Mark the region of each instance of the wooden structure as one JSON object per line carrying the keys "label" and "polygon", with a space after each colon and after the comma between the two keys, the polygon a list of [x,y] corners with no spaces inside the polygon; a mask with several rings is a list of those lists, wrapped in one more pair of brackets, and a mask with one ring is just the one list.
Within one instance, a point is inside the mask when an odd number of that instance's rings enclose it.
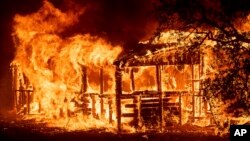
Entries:
{"label": "wooden structure", "polygon": [[[75,104],[84,115],[91,116],[98,119],[107,118],[110,124],[115,120],[112,115],[116,112],[116,120],[118,131],[119,132],[123,131],[123,119],[132,118],[132,121],[126,124],[133,126],[138,130],[145,126],[147,130],[156,129],[159,131],[163,131],[165,126],[176,124],[182,125],[185,121],[182,119],[188,119],[188,122],[194,122],[205,117],[209,110],[206,102],[203,98],[202,81],[200,78],[203,74],[203,57],[199,50],[194,52],[190,51],[183,47],[166,47],[166,45],[157,45],[143,44],[142,49],[138,52],[132,52],[120,57],[114,62],[115,70],[115,93],[105,93],[104,86],[105,81],[104,76],[105,68],[97,68],[98,78],[99,89],[99,92],[91,93],[88,92],[88,76],[88,66],[82,66],[82,78],[81,89],[75,93],[82,102],[78,104],[77,100],[71,99],[77,104]],[[18,70],[18,65],[12,65],[12,83],[15,103],[15,107],[18,113],[30,114],[30,106],[33,90],[28,87],[29,83],[25,76]],[[175,86],[174,82],[170,83],[171,87],[177,87],[177,89],[170,89],[165,86],[164,81],[164,76],[168,66],[181,70],[186,67],[187,67],[190,72],[190,77],[185,79],[188,83],[188,89],[181,87]],[[148,80],[150,81],[154,81],[155,89],[140,89],[137,85],[136,74],[138,70],[138,69],[145,67],[152,67],[154,80]],[[123,77],[127,71],[129,75],[130,91],[125,93]],[[147,80],[147,75],[146,77],[142,75],[139,79]],[[178,122],[173,122],[172,117],[178,118]],[[180,75],[181,80],[175,83],[178,83],[185,80]],[[174,74],[169,73],[170,77]],[[100,109],[98,113],[96,109]],[[188,118],[186,115],[188,111]]]}
{"label": "wooden structure", "polygon": [[[123,56],[115,61],[114,63],[116,67],[115,78],[116,76],[116,100],[117,122],[117,127],[119,132],[122,131],[122,119],[127,117],[133,118],[133,126],[138,128],[142,125],[149,129],[153,129],[157,128],[159,132],[162,131],[164,126],[168,125],[167,120],[173,115],[179,117],[179,124],[183,124],[183,109],[186,107],[181,107],[185,104],[183,103],[188,101],[192,105],[190,109],[191,109],[188,119],[191,123],[198,119],[204,118],[204,113],[208,112],[206,104],[202,97],[202,83],[200,78],[203,73],[203,56],[201,56],[200,51],[192,52],[183,47],[176,48],[166,47],[166,45],[150,45],[143,45],[144,47],[140,52],[132,53]],[[185,65],[189,67],[191,72],[189,80],[185,80],[190,82],[190,86],[188,90],[182,89],[175,90],[165,89],[163,91],[163,79],[162,75],[164,66],[174,66],[176,67]],[[146,67],[144,66],[150,66],[155,68],[155,78],[156,90],[149,90],[147,89],[138,91],[135,87],[134,68]],[[131,70],[130,71],[130,77],[131,91],[128,93],[124,93],[123,86],[123,75],[127,69]],[[124,103],[123,101],[129,99],[133,99],[133,103]],[[131,108],[130,113],[126,112],[125,108]],[[192,100],[184,100],[183,100],[185,96]],[[169,114],[164,114],[167,110]]]}
{"label": "wooden structure", "polygon": [[[112,116],[114,112],[113,108],[114,94],[105,93],[104,90],[104,72],[103,68],[99,68],[99,82],[98,84],[100,92],[95,93],[91,93],[87,92],[88,87],[88,83],[87,81],[88,77],[92,77],[88,75],[88,68],[84,66],[82,68],[82,78],[81,87],[80,91],[73,94],[77,97],[70,100],[70,101],[75,103],[77,110],[73,112],[80,112],[87,116],[91,116],[95,118],[100,119],[107,118],[107,119],[111,124],[113,121]],[[31,114],[30,109],[32,101],[33,93],[35,91],[32,86],[29,82],[27,78],[19,68],[19,66],[15,64],[11,64],[12,78],[12,90],[14,101],[14,108],[17,114],[26,115]],[[40,103],[39,106],[38,111],[35,111],[36,114],[41,112],[42,106]],[[97,109],[100,109],[100,112],[97,112]],[[60,108],[60,112],[64,112]]]}
{"label": "wooden structure", "polygon": [[12,90],[14,101],[14,107],[17,114],[30,114],[30,109],[31,99],[33,91],[33,89],[29,83],[28,79],[27,78],[23,73],[18,70],[18,66],[16,65],[11,65],[12,77]]}
{"label": "wooden structure", "polygon": [[[82,105],[80,105],[80,108],[82,108],[83,114],[94,117],[94,118],[101,119],[105,118],[105,115],[108,115],[108,117],[106,117],[110,124],[111,123],[112,123],[114,119],[112,119],[113,109],[112,107],[113,103],[114,94],[106,93],[104,91],[104,71],[102,67],[100,68],[99,69],[99,88],[100,92],[98,93],[91,93],[87,92],[88,87],[88,83],[87,81],[88,77],[92,77],[87,75],[88,74],[87,71],[88,71],[87,67],[83,66],[82,69],[82,85],[80,93],[78,93],[80,96],[82,101]],[[97,108],[100,109],[100,112],[97,112],[96,110]],[[88,105],[89,104],[90,104],[91,103],[90,109]],[[96,107],[96,104],[99,106],[101,107]],[[98,105],[97,103],[98,101],[99,103]],[[106,104],[106,108],[105,106]]]}

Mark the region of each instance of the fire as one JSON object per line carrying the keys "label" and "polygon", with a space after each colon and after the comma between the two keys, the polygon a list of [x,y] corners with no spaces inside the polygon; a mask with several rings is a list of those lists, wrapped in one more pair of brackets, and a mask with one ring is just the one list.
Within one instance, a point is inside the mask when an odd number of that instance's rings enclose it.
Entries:
{"label": "fire", "polygon": [[[171,30],[167,32],[162,32],[159,38],[155,38],[151,45],[155,45],[164,44],[162,48],[154,50],[146,50],[143,56],[135,55],[127,60],[127,64],[121,68],[122,78],[122,86],[121,94],[116,92],[115,75],[115,66],[113,63],[122,51],[122,46],[114,46],[102,38],[88,34],[78,34],[66,38],[61,35],[66,29],[78,22],[78,17],[84,13],[84,8],[80,9],[63,12],[56,8],[48,1],[44,1],[43,7],[35,13],[27,15],[16,15],[14,19],[14,28],[13,37],[15,42],[16,54],[12,63],[13,71],[13,76],[17,76],[13,83],[16,91],[18,89],[17,97],[22,97],[22,91],[33,92],[32,96],[26,101],[31,101],[30,105],[26,104],[21,106],[30,109],[29,113],[38,120],[47,122],[49,126],[56,126],[63,127],[70,130],[95,128],[107,128],[113,130],[116,126],[119,117],[124,129],[134,133],[136,129],[131,125],[135,120],[138,127],[143,130],[147,127],[142,127],[142,121],[145,126],[147,121],[154,126],[159,126],[153,120],[161,120],[167,126],[169,119],[181,125],[192,123],[192,125],[205,126],[213,124],[211,115],[223,113],[221,118],[225,119],[227,114],[223,112],[225,105],[220,101],[210,101],[204,98],[204,93],[201,82],[207,78],[213,79],[218,71],[218,67],[214,61],[215,55],[211,48],[217,43],[206,39],[204,41],[196,51],[197,54],[189,54],[188,50],[182,48],[191,46],[197,39],[204,38],[205,34],[196,35],[190,32]],[[117,107],[118,103],[115,94],[121,96],[120,102],[121,106]],[[161,117],[155,114],[157,110],[162,112]],[[118,115],[117,108],[121,108],[120,117]],[[246,118],[243,117],[240,121],[245,122]],[[214,107],[213,103],[217,103],[218,107]],[[149,40],[141,43],[148,44]],[[21,98],[16,98],[20,101],[24,100]],[[195,55],[196,59],[191,55]]]}
{"label": "fire", "polygon": [[[81,9],[63,12],[56,8],[50,3],[48,1],[44,1],[44,5],[35,13],[27,15],[16,15],[14,19],[14,31],[13,35],[16,48],[16,55],[11,65],[18,65],[19,71],[23,72],[24,76],[19,76],[20,81],[22,81],[24,77],[28,78],[25,82],[20,82],[20,86],[26,87],[33,86],[34,89],[31,106],[31,113],[35,114],[40,113],[40,119],[44,120],[48,120],[50,124],[59,126],[64,125],[70,126],[69,129],[86,129],[90,127],[97,126],[105,127],[106,123],[99,121],[91,122],[94,120],[77,113],[78,107],[75,101],[77,101],[82,104],[84,102],[77,99],[82,88],[82,83],[83,67],[87,68],[88,77],[87,79],[89,87],[85,92],[99,92],[99,82],[92,79],[100,68],[105,67],[104,79],[106,79],[104,93],[114,93],[114,80],[114,69],[112,64],[123,49],[119,46],[113,46],[103,39],[98,37],[87,34],[83,35],[79,34],[68,38],[62,38],[60,35],[64,30],[77,22],[80,15],[84,13],[84,9]],[[87,108],[93,108],[91,104]],[[101,112],[98,108],[96,111]]]}

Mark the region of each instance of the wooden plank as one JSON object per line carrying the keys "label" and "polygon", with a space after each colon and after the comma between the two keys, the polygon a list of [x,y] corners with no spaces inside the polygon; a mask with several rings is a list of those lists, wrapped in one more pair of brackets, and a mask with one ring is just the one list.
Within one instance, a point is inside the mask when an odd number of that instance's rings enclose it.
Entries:
{"label": "wooden plank", "polygon": [[148,107],[159,107],[159,103],[147,103],[145,104],[141,104],[142,109],[143,108]]}
{"label": "wooden plank", "polygon": [[179,107],[180,106],[179,103],[163,103],[163,107]]}
{"label": "wooden plank", "polygon": [[[192,93],[192,96],[193,94],[192,99],[192,113],[193,111],[192,115],[193,113],[193,117],[192,121],[194,122],[195,118],[194,120],[195,114],[195,98],[194,94],[195,96],[194,91],[194,81],[191,82],[192,84],[191,83],[192,87],[192,91],[191,89]],[[194,64],[191,64],[191,75],[192,79],[191,77],[192,81],[194,78]]]}
{"label": "wooden plank", "polygon": [[[103,76],[104,78],[103,73],[103,69],[101,66],[100,70],[99,75],[100,73],[100,95],[103,95],[104,91],[104,80]],[[100,113],[102,118],[103,118],[105,113],[104,108],[104,102],[103,97],[100,97],[100,107],[101,113]]]}
{"label": "wooden plank", "polygon": [[16,88],[17,90],[17,86],[18,80],[17,82],[18,77],[17,79],[18,75],[17,70],[17,65],[12,64],[11,66],[12,72],[12,90],[13,94],[14,98],[13,96],[14,100],[14,105],[13,105],[15,110],[17,110],[18,109],[17,104],[18,100],[17,99],[17,93]]}
{"label": "wooden plank", "polygon": [[142,98],[141,103],[146,103],[155,102],[159,103],[159,99],[143,99]]}
{"label": "wooden plank", "polygon": [[27,93],[27,114],[30,114],[30,94],[32,93],[28,92]]}
{"label": "wooden plank", "polygon": [[155,98],[159,97],[159,93],[155,94],[156,93],[143,93],[145,94],[141,94],[142,98],[153,97],[151,98],[155,97]]}
{"label": "wooden plank", "polygon": [[158,111],[159,109],[159,107],[141,107],[141,111],[142,113],[145,112],[154,111]]}
{"label": "wooden plank", "polygon": [[141,118],[140,111],[141,113],[141,109],[140,106],[141,108],[140,101],[140,96],[138,95],[139,96],[135,96],[134,101],[133,101],[135,106],[134,109],[135,114],[134,123],[135,127],[138,128],[141,122],[140,120]]}
{"label": "wooden plank", "polygon": [[120,68],[118,67],[116,67],[115,74],[115,78],[116,86],[115,84],[116,89],[115,87],[116,95],[116,110],[117,124],[118,132],[121,132],[121,103],[122,87],[122,73]]}
{"label": "wooden plank", "polygon": [[116,94],[100,94],[99,97],[102,98],[107,98],[112,97]]}
{"label": "wooden plank", "polygon": [[135,113],[124,113],[120,115],[123,117],[134,117],[135,115]]}
{"label": "wooden plank", "polygon": [[113,120],[112,117],[113,112],[112,107],[112,99],[110,98],[108,99],[109,111],[109,123],[111,124]]}
{"label": "wooden plank", "polygon": [[179,119],[179,124],[182,125],[182,94],[179,94],[179,106],[180,110]]}
{"label": "wooden plank", "polygon": [[119,98],[124,99],[134,99],[134,95],[128,94],[123,94],[119,96],[121,97]]}
{"label": "wooden plank", "polygon": [[135,91],[135,87],[134,74],[134,69],[132,67],[130,73],[130,77],[131,83],[132,91]]}
{"label": "wooden plank", "polygon": [[126,103],[125,108],[135,108],[136,106],[136,104],[127,104]]}
{"label": "wooden plank", "polygon": [[92,103],[91,101],[92,107],[92,111],[91,109],[92,115],[95,119],[96,117],[96,109],[95,104],[96,102],[95,95],[91,95],[91,97]]}
{"label": "wooden plank", "polygon": [[163,98],[163,102],[168,102],[174,98],[169,98],[171,97],[167,98]]}
{"label": "wooden plank", "polygon": [[81,93],[85,93],[87,90],[87,86],[88,88],[87,83],[87,67],[86,66],[82,66],[82,80]]}
{"label": "wooden plank", "polygon": [[89,97],[93,95],[98,95],[99,97],[99,94],[97,93],[82,93],[82,95],[80,96],[85,97]]}
{"label": "wooden plank", "polygon": [[205,118],[208,118],[206,117],[193,117],[196,119],[201,120]]}

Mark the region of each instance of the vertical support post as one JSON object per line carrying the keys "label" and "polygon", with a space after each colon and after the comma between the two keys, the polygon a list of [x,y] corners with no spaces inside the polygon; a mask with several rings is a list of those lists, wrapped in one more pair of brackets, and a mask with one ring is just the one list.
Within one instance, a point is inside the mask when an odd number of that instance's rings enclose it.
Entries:
{"label": "vertical support post", "polygon": [[163,100],[162,93],[161,78],[161,69],[159,65],[156,65],[156,76],[157,86],[157,90],[159,94],[159,116],[160,120],[159,118],[160,126],[160,130],[162,133],[163,117]]}
{"label": "vertical support post", "polygon": [[17,70],[17,66],[15,65],[11,65],[12,79],[12,87],[13,101],[13,108],[16,112],[17,110],[17,90],[16,92],[17,88],[17,84],[18,80],[17,75],[18,77]]}
{"label": "vertical support post", "polygon": [[20,79],[19,83],[20,81],[19,91],[20,95],[20,99],[19,102],[21,103],[19,103],[21,108],[24,106],[25,102],[25,93],[23,85]]}
{"label": "vertical support post", "polygon": [[138,123],[139,119],[138,114],[139,113],[138,108],[138,104],[137,106],[138,102],[138,97],[139,96],[135,95],[133,101],[134,106],[135,104],[134,109],[134,122],[133,120],[135,128],[138,128]]}
{"label": "vertical support post", "polygon": [[115,75],[116,87],[116,102],[117,118],[116,116],[117,120],[117,124],[118,132],[121,132],[121,103],[122,87],[122,70],[118,67],[116,67]]}
{"label": "vertical support post", "polygon": [[84,66],[82,66],[82,80],[81,93],[85,93],[87,90],[87,68]]}
{"label": "vertical support post", "polygon": [[104,116],[105,111],[104,110],[104,103],[103,96],[102,96],[104,92],[104,81],[103,68],[100,68],[100,93],[101,97],[100,102],[101,116],[102,119]]}
{"label": "vertical support post", "polygon": [[86,98],[87,86],[88,88],[87,83],[87,68],[86,66],[82,66],[82,81],[80,93],[83,97],[81,98],[83,98],[82,101],[82,106],[81,104],[82,108],[82,111],[84,115],[89,115],[89,111],[88,106],[89,101],[87,97]]}
{"label": "vertical support post", "polygon": [[[204,93],[203,80],[200,80],[200,91],[204,105],[204,113],[205,117],[207,113],[207,104],[206,100],[204,96]],[[204,67],[204,57],[200,52],[200,62],[201,60],[200,65],[200,76],[202,77],[204,74],[204,69],[203,71]]]}
{"label": "vertical support post", "polygon": [[112,97],[108,97],[109,113],[109,122],[111,125],[113,120],[112,117],[113,112],[112,107]]}
{"label": "vertical support post", "polygon": [[38,106],[38,113],[41,113],[41,108],[42,110],[41,104],[39,101]]}
{"label": "vertical support post", "polygon": [[24,87],[21,91],[22,101],[22,105],[23,107],[26,103],[26,99],[25,94],[26,96],[26,90],[25,92]]}
{"label": "vertical support post", "polygon": [[132,91],[135,91],[135,87],[134,76],[134,70],[135,69],[131,68],[130,76],[131,82]]}
{"label": "vertical support post", "polygon": [[194,86],[194,66],[192,62],[191,63],[191,73],[192,81],[191,79],[192,85],[191,83],[192,87],[192,109],[193,113],[192,117],[193,119],[192,120],[194,123],[195,119],[195,99]]}
{"label": "vertical support post", "polygon": [[136,106],[137,104],[138,116],[137,114],[138,120],[138,127],[142,126],[141,125],[141,121],[142,123],[141,118],[141,94],[137,96],[137,101]]}
{"label": "vertical support post", "polygon": [[92,115],[95,119],[96,117],[96,110],[95,106],[96,100],[95,99],[95,95],[92,94],[91,96],[92,104],[92,110],[91,108]]}
{"label": "vertical support post", "polygon": [[31,91],[29,89],[27,92],[27,114],[30,114],[30,95]]}
{"label": "vertical support post", "polygon": [[179,96],[179,104],[180,112],[179,117],[180,119],[179,124],[182,125],[182,93],[180,91]]}
{"label": "vertical support post", "polygon": [[202,72],[201,68],[202,64],[201,59],[201,53],[199,49],[198,53],[198,57],[196,58],[199,58],[197,65],[198,63],[198,82],[199,90],[198,88],[199,100],[199,116],[203,115],[202,114],[202,100],[201,85],[201,79],[200,81],[201,75],[201,70]]}

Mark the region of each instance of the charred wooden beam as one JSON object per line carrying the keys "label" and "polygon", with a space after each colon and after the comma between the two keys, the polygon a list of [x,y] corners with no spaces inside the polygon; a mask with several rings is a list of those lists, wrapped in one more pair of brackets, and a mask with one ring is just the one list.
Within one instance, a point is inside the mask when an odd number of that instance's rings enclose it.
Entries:
{"label": "charred wooden beam", "polygon": [[[206,117],[207,109],[207,102],[204,96],[204,92],[205,94],[203,84],[203,80],[200,80],[200,90],[199,90],[203,98],[204,106],[204,113]],[[200,55],[201,60],[200,69],[200,76],[202,77],[204,74],[204,56],[202,55]]]}
{"label": "charred wooden beam", "polygon": [[179,124],[182,125],[182,93],[179,93],[179,105],[180,109],[179,120]]}
{"label": "charred wooden beam", "polygon": [[18,78],[17,66],[15,65],[11,65],[12,77],[12,92],[14,103],[13,102],[13,107],[16,112],[17,108],[17,91],[16,93],[18,80],[17,76]]}
{"label": "charred wooden beam", "polygon": [[202,73],[203,69],[202,71],[202,65],[203,61],[202,63],[203,59],[202,61],[201,51],[199,49],[198,55],[199,53],[199,59],[201,60],[199,64],[198,65],[198,77],[199,83],[198,81],[199,85],[198,83],[199,87],[199,115],[203,114],[202,113],[202,99],[201,84],[201,79],[200,79],[203,72]]}
{"label": "charred wooden beam", "polygon": [[87,92],[87,67],[86,66],[82,66],[82,80],[81,93],[83,93]]}
{"label": "charred wooden beam", "polygon": [[194,85],[194,80],[193,82],[194,78],[194,64],[191,64],[191,78],[192,76],[191,80],[192,78],[191,84],[192,88],[191,92],[192,90],[192,109],[193,113],[192,118],[193,116],[192,120],[194,123],[195,119],[195,100]]}
{"label": "charred wooden beam", "polygon": [[139,111],[139,110],[137,106],[138,102],[139,101],[138,96],[135,96],[133,100],[133,104],[136,105],[132,108],[134,108],[134,118],[133,123],[134,121],[134,125],[137,129],[138,126],[139,120],[139,113],[138,115]]}
{"label": "charred wooden beam", "polygon": [[142,106],[140,107],[144,108],[148,108],[159,107],[159,103],[144,103],[140,105]]}
{"label": "charred wooden beam", "polygon": [[42,107],[41,106],[41,102],[39,100],[38,107],[38,113],[41,113]]}
{"label": "charred wooden beam", "polygon": [[103,74],[103,68],[100,68],[100,94],[103,94],[104,92],[104,74],[103,76],[104,72]]}
{"label": "charred wooden beam", "polygon": [[115,92],[116,90],[116,100],[117,116],[117,124],[118,132],[121,132],[121,103],[122,87],[122,70],[118,67],[116,67],[115,75],[116,87]]}
{"label": "charred wooden beam", "polygon": [[29,90],[27,93],[27,114],[30,114],[30,98],[31,92]]}
{"label": "charred wooden beam", "polygon": [[82,94],[82,111],[84,115],[89,115],[88,105],[89,101],[84,95],[86,95],[88,85],[87,87],[87,68],[86,66],[82,66],[82,80],[81,89],[80,93]]}
{"label": "charred wooden beam", "polygon": [[111,124],[113,122],[112,115],[113,114],[112,105],[113,104],[112,99],[111,97],[108,97],[109,113],[109,123]]}
{"label": "charred wooden beam", "polygon": [[180,107],[180,103],[164,103],[163,107]]}
{"label": "charred wooden beam", "polygon": [[159,103],[159,98],[155,99],[156,98],[144,99],[146,98],[142,99],[141,98],[141,102],[146,103]]}
{"label": "charred wooden beam", "polygon": [[124,113],[120,116],[125,117],[135,117],[136,115],[136,113]]}
{"label": "charred wooden beam", "polygon": [[133,99],[135,97],[131,94],[128,94],[124,95],[120,95],[120,97],[122,100],[129,99]]}
{"label": "charred wooden beam", "polygon": [[131,82],[131,86],[133,93],[135,91],[135,87],[134,74],[134,70],[135,69],[131,68],[130,75]]}
{"label": "charred wooden beam", "polygon": [[[100,95],[103,95],[104,91],[104,81],[103,68],[101,68],[100,71]],[[104,102],[103,97],[100,97],[100,102],[101,116],[103,119],[105,111],[104,110]]]}
{"label": "charred wooden beam", "polygon": [[157,65],[156,66],[156,75],[157,85],[157,89],[159,96],[159,110],[160,108],[159,112],[160,126],[160,131],[162,131],[163,117],[163,103],[162,98],[163,100],[162,95],[162,91],[161,76],[161,66]]}
{"label": "charred wooden beam", "polygon": [[162,92],[161,79],[161,68],[160,67],[162,66],[157,65],[156,68],[156,74],[157,86],[157,90],[158,92]]}
{"label": "charred wooden beam", "polygon": [[[26,97],[25,93],[26,95],[25,89],[22,82],[21,83],[21,79],[19,83],[20,84],[18,92],[19,92],[19,103],[18,104],[20,108],[24,108],[23,107],[26,103]],[[25,108],[24,110],[26,110]]]}
{"label": "charred wooden beam", "polygon": [[141,119],[140,121],[141,117],[141,97],[142,96],[138,95],[136,97],[135,95],[134,103],[136,106],[135,107],[135,111],[134,111],[136,115],[135,116],[135,120],[134,120],[136,124],[136,128],[140,127],[138,126],[141,125]]}
{"label": "charred wooden beam", "polygon": [[17,111],[15,112],[19,113],[30,114],[30,104],[31,100],[30,96],[33,91],[32,90],[28,90],[23,87],[20,87],[19,89],[15,91],[16,95],[17,99],[18,98],[16,107]]}
{"label": "charred wooden beam", "polygon": [[136,108],[136,104],[127,104],[126,103],[125,108]]}
{"label": "charred wooden beam", "polygon": [[92,113],[92,115],[95,119],[96,117],[96,107],[95,106],[96,102],[95,95],[91,95],[92,104],[91,102],[92,106],[91,111]]}

